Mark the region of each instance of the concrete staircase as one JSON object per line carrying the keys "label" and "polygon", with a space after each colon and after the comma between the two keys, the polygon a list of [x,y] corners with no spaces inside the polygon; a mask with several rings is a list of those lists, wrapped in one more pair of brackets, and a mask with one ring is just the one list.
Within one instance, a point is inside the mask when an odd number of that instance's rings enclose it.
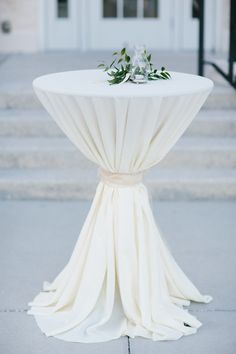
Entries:
{"label": "concrete staircase", "polygon": [[[10,109],[6,109],[6,103],[0,111],[0,199],[66,199],[91,198],[94,193],[98,179],[97,168],[80,154],[59,129],[47,113],[36,107],[29,109],[28,105],[20,109],[18,100]],[[159,166],[154,167],[145,177],[146,182],[149,187],[153,198],[164,199],[232,199],[236,197],[236,112],[232,107],[234,102],[231,97],[230,110],[228,100],[225,108],[222,101],[219,109],[213,109],[209,106],[202,110],[176,146]]]}

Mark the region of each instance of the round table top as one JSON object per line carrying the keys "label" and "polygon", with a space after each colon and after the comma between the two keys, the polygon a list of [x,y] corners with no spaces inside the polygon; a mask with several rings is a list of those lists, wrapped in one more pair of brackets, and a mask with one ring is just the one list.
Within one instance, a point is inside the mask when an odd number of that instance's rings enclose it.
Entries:
{"label": "round table top", "polygon": [[49,74],[36,78],[33,82],[33,87],[39,90],[57,94],[73,95],[80,96],[109,97],[131,97],[135,96],[142,97],[161,97],[185,95],[203,92],[212,90],[213,82],[209,79],[195,75],[176,72],[171,72],[171,80],[163,80],[149,81],[144,84],[135,84],[131,82],[115,85],[111,85],[107,82],[108,74],[101,70],[79,70],[77,71],[71,71]]}

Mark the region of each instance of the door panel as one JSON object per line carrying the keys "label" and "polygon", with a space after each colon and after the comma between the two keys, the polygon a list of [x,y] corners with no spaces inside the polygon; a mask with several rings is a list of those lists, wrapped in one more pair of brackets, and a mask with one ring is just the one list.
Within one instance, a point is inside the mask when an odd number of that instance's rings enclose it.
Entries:
{"label": "door panel", "polygon": [[46,2],[46,27],[46,34],[45,38],[46,44],[46,49],[72,49],[78,47],[78,6],[79,2],[75,0],[51,0]]}
{"label": "door panel", "polygon": [[169,19],[172,12],[171,3],[174,0],[161,0],[157,1],[147,0],[101,0],[97,1],[89,0],[90,23],[89,40],[88,45],[89,49],[109,49],[122,47],[124,45],[144,44],[151,49],[169,49],[171,46],[171,28]]}

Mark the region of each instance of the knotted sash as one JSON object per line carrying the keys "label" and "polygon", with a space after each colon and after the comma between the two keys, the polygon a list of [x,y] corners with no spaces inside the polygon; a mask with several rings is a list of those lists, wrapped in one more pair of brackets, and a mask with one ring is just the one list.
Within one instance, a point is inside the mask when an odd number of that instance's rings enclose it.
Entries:
{"label": "knotted sash", "polygon": [[100,169],[100,174],[102,182],[110,186],[115,187],[129,187],[137,184],[142,183],[143,176],[143,172],[129,174],[127,173],[113,173],[103,169]]}

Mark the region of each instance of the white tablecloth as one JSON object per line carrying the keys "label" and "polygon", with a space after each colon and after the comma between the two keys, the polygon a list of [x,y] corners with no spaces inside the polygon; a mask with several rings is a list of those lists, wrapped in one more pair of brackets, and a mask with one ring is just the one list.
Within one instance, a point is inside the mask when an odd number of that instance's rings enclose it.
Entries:
{"label": "white tablecloth", "polygon": [[142,172],[161,161],[190,124],[206,99],[214,84],[208,79],[192,75],[172,73],[172,80],[151,82],[142,85],[128,84],[109,86],[106,81],[106,74],[97,70],[87,70],[54,74],[41,77],[34,81],[34,87],[37,95],[44,106],[63,131],[85,156],[101,167],[101,178],[92,205],[69,262],[52,283],[45,283],[43,291],[39,293],[31,303],[29,313],[34,315],[41,330],[48,336],[53,336],[67,341],[84,342],[93,342],[106,341],[125,335],[132,337],[141,336],[155,340],[177,339],[184,335],[195,333],[201,323],[183,307],[189,305],[190,300],[198,302],[209,302],[212,297],[201,294],[178,266],[163,241],[154,220],[149,203],[147,191],[142,182]]}

